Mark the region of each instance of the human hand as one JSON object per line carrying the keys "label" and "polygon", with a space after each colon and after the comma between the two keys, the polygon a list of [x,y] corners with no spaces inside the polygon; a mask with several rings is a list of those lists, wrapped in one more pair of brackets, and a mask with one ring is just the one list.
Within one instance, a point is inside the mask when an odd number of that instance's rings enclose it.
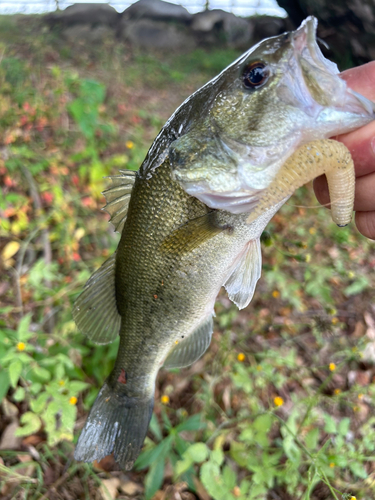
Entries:
{"label": "human hand", "polygon": [[[355,165],[356,182],[354,208],[356,212],[355,217],[355,223],[360,233],[368,238],[375,240],[375,120],[369,124],[352,132],[335,137],[338,140],[344,143],[350,151]],[[342,73],[342,78],[346,80],[349,87],[375,102],[375,61],[359,67],[350,69]],[[317,199],[321,204],[326,205],[329,201],[329,196],[327,182],[325,176],[321,176],[314,180],[314,188]]]}

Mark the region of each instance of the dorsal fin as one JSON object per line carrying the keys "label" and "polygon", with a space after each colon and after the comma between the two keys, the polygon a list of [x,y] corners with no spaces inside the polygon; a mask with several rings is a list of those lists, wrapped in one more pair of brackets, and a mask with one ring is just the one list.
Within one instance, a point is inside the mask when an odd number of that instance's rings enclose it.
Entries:
{"label": "dorsal fin", "polygon": [[224,285],[228,293],[229,299],[237,305],[239,309],[246,307],[250,302],[253,296],[257,282],[261,275],[261,253],[260,240],[259,238],[249,241],[246,245],[238,259],[233,266],[232,273]]}
{"label": "dorsal fin", "polygon": [[107,344],[113,342],[116,338],[119,332],[121,323],[121,317],[117,309],[115,289],[115,258],[116,254],[114,254],[96,271],[92,275],[87,282],[83,291],[74,303],[72,315],[80,331],[94,342],[98,344]]}
{"label": "dorsal fin", "polygon": [[213,320],[211,315],[209,318],[204,321],[188,336],[182,339],[176,339],[178,343],[170,351],[164,363],[164,368],[179,368],[189,366],[201,357],[210,345],[213,328]]}
{"label": "dorsal fin", "polygon": [[103,208],[111,217],[110,220],[117,232],[121,233],[126,219],[132,190],[136,176],[136,171],[120,170],[120,175],[107,177],[112,181],[112,186],[104,191],[103,193],[106,199],[107,203]]}

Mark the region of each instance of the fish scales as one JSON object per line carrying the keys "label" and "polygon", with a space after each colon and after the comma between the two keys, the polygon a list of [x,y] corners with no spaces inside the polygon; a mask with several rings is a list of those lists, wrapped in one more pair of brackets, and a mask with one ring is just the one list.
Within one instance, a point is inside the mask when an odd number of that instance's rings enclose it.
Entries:
{"label": "fish scales", "polygon": [[105,191],[110,219],[122,236],[117,251],[91,276],[74,306],[73,315],[79,329],[95,342],[102,344],[112,342],[120,334],[120,346],[114,368],[98,394],[76,447],[75,459],[87,461],[99,460],[112,452],[121,469],[130,470],[142,447],[153,409],[155,380],[159,369],[188,366],[200,357],[209,346],[213,329],[214,301],[222,285],[226,287],[229,298],[240,308],[246,307],[251,300],[261,272],[260,236],[271,217],[297,188],[322,173],[326,174],[331,194],[333,219],[339,225],[346,225],[351,219],[354,195],[354,167],[348,149],[328,137],[358,128],[374,119],[374,104],[348,88],[338,75],[337,67],[323,57],[316,43],[316,20],[308,17],[298,30],[265,40],[248,51],[219,75],[187,99],[167,122],[154,142],[137,174],[124,171],[111,178],[112,186]]}
{"label": "fish scales", "polygon": [[[123,319],[121,329],[121,347],[113,377],[115,380],[123,367],[129,372],[128,385],[132,379],[143,375],[145,371],[144,361],[148,370],[157,371],[175,342],[187,337],[203,318],[212,315],[214,301],[221,286],[226,281],[229,267],[237,255],[239,246],[244,246],[253,235],[258,236],[255,226],[246,225],[246,215],[237,216],[227,212],[210,212],[216,217],[212,222],[212,232],[221,231],[212,240],[208,232],[208,239],[190,252],[184,252],[185,242],[183,236],[176,241],[183,251],[173,250],[173,243],[168,246],[162,244],[166,237],[184,224],[210,213],[208,207],[195,198],[188,195],[172,177],[168,159],[156,170],[150,181],[137,177],[130,205],[126,228],[122,236],[117,253],[116,270],[116,294],[118,309]],[[228,249],[225,253],[220,250],[224,245]],[[153,205],[148,202],[151,196]]]}

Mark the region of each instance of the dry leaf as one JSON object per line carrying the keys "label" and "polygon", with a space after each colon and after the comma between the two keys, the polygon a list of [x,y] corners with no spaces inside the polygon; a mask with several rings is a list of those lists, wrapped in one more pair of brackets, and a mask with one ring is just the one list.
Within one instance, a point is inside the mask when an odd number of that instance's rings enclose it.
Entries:
{"label": "dry leaf", "polygon": [[136,495],[137,494],[142,492],[143,490],[142,486],[135,482],[131,481],[125,476],[124,475],[121,479],[120,490],[126,495],[131,497]]}
{"label": "dry leaf", "polygon": [[4,262],[6,263],[6,261],[10,260],[18,251],[20,247],[20,243],[16,241],[9,241],[5,246],[2,251],[1,256]]}
{"label": "dry leaf", "polygon": [[17,421],[13,421],[6,427],[2,434],[0,445],[0,450],[19,450],[21,442],[21,438],[15,436],[15,432],[19,425]]}
{"label": "dry leaf", "polygon": [[103,480],[99,490],[103,500],[113,500],[117,498],[118,493],[118,489],[117,489],[120,485],[120,481],[118,477],[113,477],[109,479]]}

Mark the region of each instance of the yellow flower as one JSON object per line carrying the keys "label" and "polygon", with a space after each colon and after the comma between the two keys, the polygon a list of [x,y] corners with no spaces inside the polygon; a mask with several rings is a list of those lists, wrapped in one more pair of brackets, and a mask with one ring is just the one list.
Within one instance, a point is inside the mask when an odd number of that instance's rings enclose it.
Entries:
{"label": "yellow flower", "polygon": [[284,401],[282,397],[277,396],[277,397],[274,398],[274,402],[275,406],[279,407],[283,405],[284,403]]}
{"label": "yellow flower", "polygon": [[341,389],[337,388],[334,390],[334,394],[337,395],[339,395],[341,393]]}
{"label": "yellow flower", "polygon": [[26,347],[26,344],[23,342],[19,342],[16,347],[17,347],[17,350],[20,351],[24,351]]}
{"label": "yellow flower", "polygon": [[332,462],[329,464],[330,468],[334,468],[335,467],[335,463],[333,462]]}
{"label": "yellow flower", "polygon": [[77,397],[73,396],[69,399],[69,403],[72,405],[76,405],[76,404],[78,400],[77,399]]}
{"label": "yellow flower", "polygon": [[242,353],[242,352],[238,354],[237,359],[239,362],[243,362],[244,361],[246,357],[244,353]]}
{"label": "yellow flower", "polygon": [[334,371],[336,368],[336,367],[335,363],[330,363],[329,365],[329,369],[330,371]]}
{"label": "yellow flower", "polygon": [[274,290],[272,293],[272,296],[275,298],[279,298],[280,296],[280,292],[278,290]]}
{"label": "yellow flower", "polygon": [[316,233],[317,232],[315,227],[311,227],[309,230],[309,232],[311,235],[315,235]]}
{"label": "yellow flower", "polygon": [[126,148],[131,149],[134,147],[134,143],[132,141],[128,140],[125,144]]}
{"label": "yellow flower", "polygon": [[359,395],[358,393],[358,399],[361,400],[364,398],[364,395],[360,393]]}
{"label": "yellow flower", "polygon": [[241,491],[239,487],[237,486],[236,485],[233,489],[233,493],[235,497],[237,497],[241,496]]}
{"label": "yellow flower", "polygon": [[333,325],[334,323],[334,325],[336,324],[340,321],[339,320],[337,317],[333,317],[331,321]]}
{"label": "yellow flower", "polygon": [[357,500],[355,496],[352,496],[348,499],[351,500]]}
{"label": "yellow flower", "polygon": [[65,381],[63,380],[61,380],[58,382],[60,386],[64,386],[65,385]]}
{"label": "yellow flower", "polygon": [[311,260],[311,253],[310,255],[309,253],[305,255],[305,259],[306,263],[309,263]]}
{"label": "yellow flower", "polygon": [[[349,271],[347,274],[349,279],[350,279],[354,278],[355,274],[353,271]],[[353,496],[352,498],[354,498]]]}
{"label": "yellow flower", "polygon": [[167,405],[170,401],[170,399],[168,395],[163,395],[161,398],[161,403],[165,405]]}

